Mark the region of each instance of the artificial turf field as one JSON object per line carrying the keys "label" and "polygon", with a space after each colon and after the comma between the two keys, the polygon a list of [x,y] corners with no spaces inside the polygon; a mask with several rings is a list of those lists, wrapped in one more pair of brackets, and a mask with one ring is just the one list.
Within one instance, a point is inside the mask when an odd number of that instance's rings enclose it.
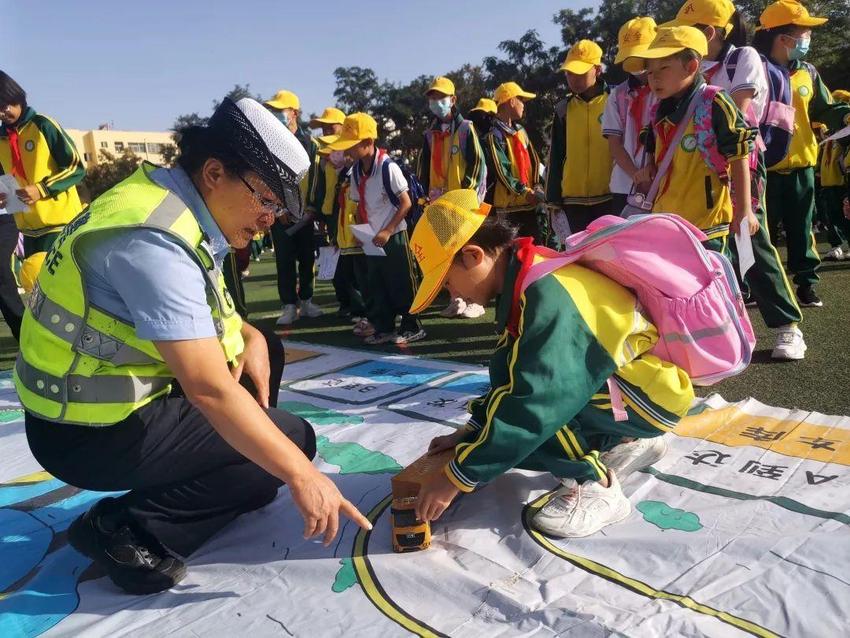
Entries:
{"label": "artificial turf field", "polygon": [[[710,388],[697,389],[700,396],[718,391],[726,400],[733,401],[751,396],[768,405],[811,410],[829,414],[850,415],[850,261],[823,263],[820,270],[821,279],[817,292],[825,303],[822,308],[803,309],[804,320],[801,326],[809,348],[805,360],[797,362],[773,362],[770,357],[774,339],[771,331],[766,328],[757,309],[751,307],[750,314],[758,340],[752,364],[744,373]],[[322,318],[299,320],[282,334],[285,339],[343,347],[368,349],[485,365],[496,341],[493,308],[479,319],[446,319],[439,316],[439,310],[447,305],[442,297],[422,317],[428,339],[408,345],[402,352],[397,345],[365,346],[351,332],[351,324],[336,318],[337,307],[332,288],[328,283],[318,282],[314,300],[327,312]],[[244,279],[251,323],[272,330],[280,312],[273,255],[265,252],[260,262],[251,262],[249,277]],[[17,348],[5,323],[0,320],[0,370],[13,366]],[[822,255],[829,247],[822,243],[819,248]]]}

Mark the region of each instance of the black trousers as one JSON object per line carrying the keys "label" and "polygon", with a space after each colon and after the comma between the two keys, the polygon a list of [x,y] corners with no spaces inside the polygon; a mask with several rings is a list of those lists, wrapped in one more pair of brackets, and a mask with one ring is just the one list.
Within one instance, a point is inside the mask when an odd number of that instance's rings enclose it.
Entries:
{"label": "black trousers", "polygon": [[24,307],[17,289],[17,283],[11,268],[11,257],[17,245],[18,229],[12,215],[5,214],[0,216],[0,312],[10,329],[16,341],[19,341],[21,324],[24,312]]}
{"label": "black trousers", "polygon": [[[239,515],[259,508],[273,501],[282,482],[244,457],[223,440],[198,409],[185,398],[178,386],[172,394],[141,408],[119,423],[105,427],[78,426],[45,421],[27,412],[25,420],[28,441],[34,456],[47,471],[69,484],[84,489],[99,491],[130,490],[117,500],[137,524],[173,551],[186,557]],[[316,455],[316,441],[313,429],[305,420],[277,408],[266,411],[273,422],[310,460]],[[270,405],[276,405],[283,367],[283,348],[278,338],[268,333],[271,364]],[[247,381],[243,384],[253,393],[253,384]]]}
{"label": "black trousers", "polygon": [[282,305],[295,305],[300,300],[308,300],[313,297],[314,279],[315,252],[312,223],[308,223],[291,235],[286,233],[286,227],[279,222],[275,222],[271,228],[271,232],[274,244],[278,281],[278,291]]}

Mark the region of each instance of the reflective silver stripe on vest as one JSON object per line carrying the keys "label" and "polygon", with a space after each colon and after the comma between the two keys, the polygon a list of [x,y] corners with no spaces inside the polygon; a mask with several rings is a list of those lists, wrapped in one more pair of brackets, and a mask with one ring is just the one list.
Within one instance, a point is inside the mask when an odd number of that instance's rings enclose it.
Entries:
{"label": "reflective silver stripe on vest", "polygon": [[67,405],[69,403],[94,403],[98,404],[109,403],[137,403],[153,394],[166,388],[173,380],[169,377],[100,376],[88,377],[77,375],[69,375],[65,377],[58,377],[39,370],[28,363],[19,355],[16,362],[16,372],[23,385],[31,392],[44,398]]}
{"label": "reflective silver stripe on vest", "polygon": [[82,318],[57,304],[45,296],[41,290],[34,291],[30,307],[33,316],[40,325],[60,339],[70,344],[74,350],[100,360],[107,361],[116,366],[157,364],[162,363],[151,356],[85,324]]}
{"label": "reflective silver stripe on vest", "polygon": [[171,232],[171,228],[180,216],[188,209],[185,203],[176,195],[172,192],[168,190],[167,194],[160,203],[149,215],[144,224],[158,227]]}

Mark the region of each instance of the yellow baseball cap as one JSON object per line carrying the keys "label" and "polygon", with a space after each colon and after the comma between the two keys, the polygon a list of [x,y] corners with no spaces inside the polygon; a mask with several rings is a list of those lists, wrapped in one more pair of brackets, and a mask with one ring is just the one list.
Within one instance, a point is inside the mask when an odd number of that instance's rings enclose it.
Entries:
{"label": "yellow baseball cap", "polygon": [[618,35],[618,51],[614,61],[615,64],[622,64],[625,72],[634,72],[641,69],[642,63],[630,64],[628,58],[632,57],[637,53],[647,49],[656,35],[657,25],[652,17],[637,17],[626,22],[620,29]]}
{"label": "yellow baseball cap", "polygon": [[526,99],[532,99],[536,97],[536,94],[524,91],[516,82],[507,82],[498,86],[494,93],[494,100],[497,105],[500,105],[509,100],[515,97]]}
{"label": "yellow baseball cap", "polygon": [[589,40],[581,40],[573,45],[568,53],[564,62],[560,68],[560,71],[569,72],[581,75],[587,73],[592,68],[601,64],[603,52],[599,45]]}
{"label": "yellow baseball cap", "polygon": [[495,101],[491,99],[487,98],[481,98],[478,102],[475,107],[469,111],[480,111],[492,114],[496,114],[497,110],[497,105]]}
{"label": "yellow baseball cap", "polygon": [[706,56],[708,52],[708,46],[706,37],[703,32],[692,26],[659,27],[656,37],[645,51],[636,54],[632,57],[644,59],[656,59],[668,57],[687,49],[692,49],[702,56]]}
{"label": "yellow baseball cap", "polygon": [[290,91],[284,90],[280,90],[269,100],[267,100],[264,104],[272,108],[280,110],[289,109],[300,110],[300,101],[297,95]]}
{"label": "yellow baseball cap", "polygon": [[827,22],[828,18],[811,17],[807,9],[801,3],[794,0],[779,0],[767,6],[760,16],[759,20],[760,24],[760,29],[770,29],[787,25],[792,25],[808,27],[818,26]]}
{"label": "yellow baseball cap", "polygon": [[311,120],[309,124],[311,128],[320,128],[322,125],[343,124],[345,117],[344,112],[339,109],[333,107],[329,107],[323,110],[322,115]]}
{"label": "yellow baseball cap", "polygon": [[443,285],[455,256],[481,226],[491,208],[489,204],[479,204],[477,193],[471,189],[457,189],[446,193],[427,206],[418,222],[410,239],[410,246],[423,274],[423,278],[410,309],[411,314],[422,312],[431,304]]}
{"label": "yellow baseball cap", "polygon": [[730,0],[688,0],[680,9],[675,18],[668,26],[684,26],[703,25],[724,28],[727,34],[732,28],[730,21],[737,9]]}
{"label": "yellow baseball cap", "polygon": [[377,123],[371,116],[365,113],[355,113],[346,117],[343,123],[342,129],[336,140],[330,142],[327,146],[331,151],[343,151],[352,147],[361,141],[369,139],[377,139]]}
{"label": "yellow baseball cap", "polygon": [[442,76],[438,76],[433,81],[431,85],[425,93],[427,95],[432,92],[437,92],[447,96],[455,96],[455,85],[449,78]]}
{"label": "yellow baseball cap", "polygon": [[834,100],[847,103],[850,103],[850,91],[842,89],[837,89],[832,92],[832,96]]}

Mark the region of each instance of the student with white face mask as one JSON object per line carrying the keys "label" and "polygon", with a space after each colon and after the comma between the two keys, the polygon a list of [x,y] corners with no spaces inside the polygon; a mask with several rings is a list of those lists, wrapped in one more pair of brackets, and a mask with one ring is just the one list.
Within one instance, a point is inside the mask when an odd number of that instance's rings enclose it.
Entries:
{"label": "student with white face mask", "polygon": [[[479,201],[483,201],[486,191],[487,172],[486,163],[479,138],[480,133],[470,120],[464,118],[457,108],[457,99],[454,83],[448,78],[440,76],[435,78],[425,95],[429,110],[434,118],[425,133],[417,170],[417,176],[431,202],[449,190],[464,189],[475,190],[479,195]],[[473,318],[483,315],[483,308],[475,304],[467,305],[463,299],[455,299],[442,311],[443,316]]]}

